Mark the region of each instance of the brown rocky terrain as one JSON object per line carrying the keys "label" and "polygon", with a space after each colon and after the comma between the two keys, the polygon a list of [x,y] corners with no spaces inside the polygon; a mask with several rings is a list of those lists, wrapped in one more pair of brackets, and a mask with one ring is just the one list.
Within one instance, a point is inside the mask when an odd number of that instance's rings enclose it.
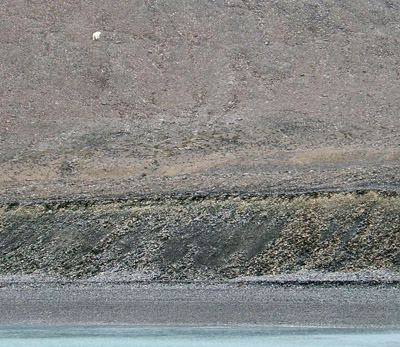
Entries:
{"label": "brown rocky terrain", "polygon": [[[248,0],[206,1],[57,1],[4,0],[0,7],[0,152],[0,199],[5,202],[37,199],[168,194],[172,192],[219,191],[282,191],[379,189],[398,190],[400,157],[399,114],[400,5],[389,0],[357,1],[252,1]],[[102,31],[100,41],[91,40],[94,31]]]}
{"label": "brown rocky terrain", "polygon": [[[400,104],[400,4],[390,0],[352,1],[317,0],[283,1],[231,0],[138,1],[78,1],[3,0],[0,6],[0,274],[43,273],[55,276],[86,277],[109,271],[142,271],[154,279],[216,279],[310,270],[327,271],[399,270]],[[102,31],[99,41],[91,40],[94,31]]]}

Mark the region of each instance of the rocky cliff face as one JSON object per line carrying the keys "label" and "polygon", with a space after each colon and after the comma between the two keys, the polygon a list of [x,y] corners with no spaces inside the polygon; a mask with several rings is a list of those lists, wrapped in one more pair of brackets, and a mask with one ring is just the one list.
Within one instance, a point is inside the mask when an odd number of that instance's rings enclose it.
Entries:
{"label": "rocky cliff face", "polygon": [[276,274],[304,270],[331,271],[400,270],[400,198],[398,194],[371,192],[354,193],[328,193],[293,195],[190,197],[173,199],[52,203],[32,205],[4,205],[1,209],[0,250],[0,274],[44,274],[60,277],[85,278],[103,273],[128,274],[136,278],[171,280],[224,279],[250,275]]}

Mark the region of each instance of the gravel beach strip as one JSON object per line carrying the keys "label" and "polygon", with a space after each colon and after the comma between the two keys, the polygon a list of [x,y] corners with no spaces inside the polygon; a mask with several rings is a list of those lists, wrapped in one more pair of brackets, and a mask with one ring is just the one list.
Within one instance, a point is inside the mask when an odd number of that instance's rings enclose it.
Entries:
{"label": "gravel beach strip", "polygon": [[271,284],[267,285],[253,284],[221,283],[216,284],[204,283],[189,284],[135,283],[57,283],[35,284],[13,282],[5,285],[0,290],[0,325],[210,325],[214,326],[225,325],[341,327],[400,328],[400,289],[398,285],[382,284],[376,286],[347,284],[343,285],[302,285],[294,283],[283,285]]}

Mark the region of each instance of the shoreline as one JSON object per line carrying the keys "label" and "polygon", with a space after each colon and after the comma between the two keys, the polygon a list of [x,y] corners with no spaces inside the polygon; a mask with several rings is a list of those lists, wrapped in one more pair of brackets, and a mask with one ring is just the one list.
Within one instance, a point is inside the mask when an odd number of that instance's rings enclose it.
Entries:
{"label": "shoreline", "polygon": [[3,218],[0,271],[0,326],[210,326],[271,327],[400,329],[400,274],[397,263],[398,245],[395,227],[400,209],[400,195],[396,192],[362,191],[358,192],[310,192],[306,194],[228,195],[210,196],[206,193],[176,198],[169,198],[56,202],[31,203],[2,206],[0,211]]}
{"label": "shoreline", "polygon": [[76,285],[80,286],[91,285],[99,285],[103,284],[110,285],[141,285],[150,283],[160,285],[236,285],[287,286],[294,285],[327,286],[355,285],[366,286],[394,286],[400,283],[400,271],[374,270],[346,272],[332,272],[322,271],[303,270],[295,272],[291,272],[280,274],[274,274],[255,276],[241,276],[229,279],[211,280],[162,280],[154,279],[151,274],[139,273],[134,271],[128,272],[106,272],[84,279],[78,279],[54,277],[44,274],[26,274],[0,275],[0,289],[9,286],[29,286],[34,287],[58,285]]}
{"label": "shoreline", "polygon": [[132,283],[128,284],[88,283],[82,284],[75,283],[63,284],[48,284],[33,286],[13,283],[0,289],[1,326],[143,326],[232,326],[328,328],[353,328],[400,329],[400,311],[398,305],[400,301],[400,287],[389,285],[370,286],[349,284],[341,286],[301,285],[272,285],[225,283],[168,284],[152,283],[144,284]]}

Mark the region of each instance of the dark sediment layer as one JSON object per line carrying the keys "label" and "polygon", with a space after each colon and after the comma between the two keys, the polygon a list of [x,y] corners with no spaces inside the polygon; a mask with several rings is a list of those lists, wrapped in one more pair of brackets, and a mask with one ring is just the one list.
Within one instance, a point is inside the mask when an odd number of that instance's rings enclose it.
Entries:
{"label": "dark sediment layer", "polygon": [[134,279],[171,280],[220,280],[239,277],[286,273],[304,270],[327,272],[350,272],[375,270],[400,271],[400,193],[366,191],[342,193],[316,193],[293,195],[235,196],[198,196],[174,198],[53,202],[43,202],[35,204],[4,204],[0,210],[0,275],[25,274],[43,274],[61,278],[86,278],[103,274],[125,274]]}

